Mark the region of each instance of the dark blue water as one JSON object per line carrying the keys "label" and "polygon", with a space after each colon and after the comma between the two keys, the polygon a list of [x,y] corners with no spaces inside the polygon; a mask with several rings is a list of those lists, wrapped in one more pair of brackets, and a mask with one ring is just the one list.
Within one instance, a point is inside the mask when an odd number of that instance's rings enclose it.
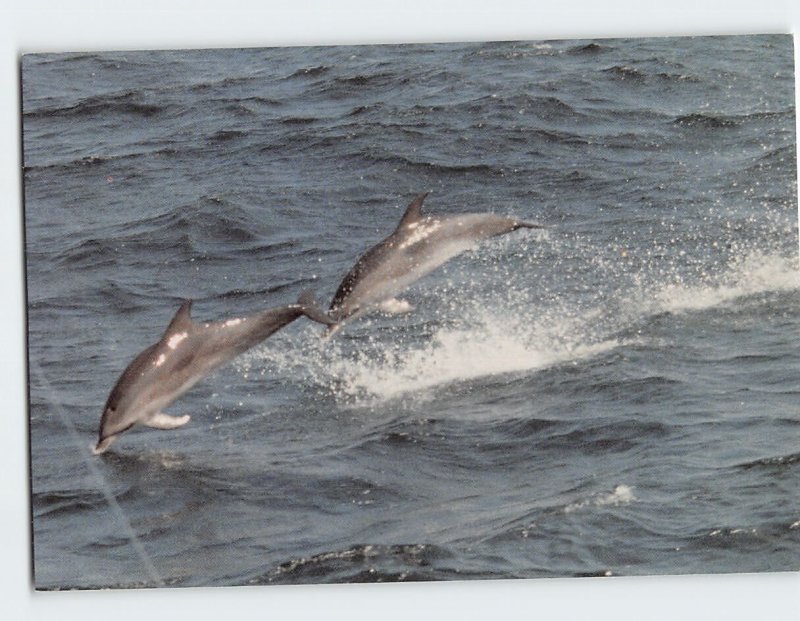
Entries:
{"label": "dark blue water", "polygon": [[[741,37],[29,55],[22,58],[26,246],[29,325],[31,462],[35,579],[37,588],[179,586],[774,571],[800,569],[800,358],[796,345],[800,330],[793,49],[790,35]],[[291,302],[309,286],[326,302],[359,255],[393,230],[408,200],[428,189],[427,210],[441,214],[492,211],[546,224],[546,231],[518,231],[460,256],[406,292],[416,311],[398,318],[374,315],[353,322],[324,345],[320,326],[301,319],[197,386],[168,411],[193,414],[191,424],[176,431],[131,430],[103,457],[90,456],[103,404],[118,375],[137,353],[160,336],[184,296],[195,298],[194,318],[217,320]]]}

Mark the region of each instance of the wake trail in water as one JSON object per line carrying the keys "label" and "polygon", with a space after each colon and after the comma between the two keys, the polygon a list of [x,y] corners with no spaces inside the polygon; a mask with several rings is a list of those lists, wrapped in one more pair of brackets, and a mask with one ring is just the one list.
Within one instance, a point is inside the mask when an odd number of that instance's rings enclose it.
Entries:
{"label": "wake trail in water", "polygon": [[740,298],[770,292],[782,292],[800,289],[800,273],[796,259],[774,254],[769,254],[756,251],[743,257],[720,277],[716,283],[708,285],[699,285],[676,283],[671,283],[656,291],[653,299],[655,308],[670,312],[697,311],[727,304]]}
{"label": "wake trail in water", "polygon": [[378,400],[389,400],[405,394],[420,394],[438,386],[498,375],[528,372],[596,356],[617,346],[619,342],[614,339],[592,344],[558,342],[551,330],[537,331],[533,325],[517,326],[502,315],[487,313],[466,329],[441,328],[424,345],[406,347],[401,344],[388,347],[376,357],[360,355],[353,359],[338,356],[327,365],[331,374],[339,378],[337,393],[343,397],[357,399],[369,396]]}
{"label": "wake trail in water", "polygon": [[533,373],[559,365],[580,363],[606,354],[619,347],[647,341],[646,328],[637,330],[635,338],[618,336],[658,315],[702,311],[730,304],[742,298],[767,293],[793,291],[800,288],[800,275],[795,260],[777,253],[753,251],[701,283],[684,281],[675,273],[667,284],[658,278],[648,283],[648,274],[616,274],[617,282],[633,282],[585,305],[572,301],[538,302],[535,286],[521,291],[510,288],[500,296],[495,290],[462,304],[460,299],[450,299],[447,312],[459,316],[457,325],[435,325],[424,338],[417,334],[385,336],[372,334],[354,344],[340,338],[323,346],[315,329],[309,328],[294,345],[271,343],[246,355],[238,364],[242,372],[250,372],[252,367],[269,366],[269,374],[303,377],[345,404],[374,405],[402,397],[431,398],[435,388],[495,376]]}

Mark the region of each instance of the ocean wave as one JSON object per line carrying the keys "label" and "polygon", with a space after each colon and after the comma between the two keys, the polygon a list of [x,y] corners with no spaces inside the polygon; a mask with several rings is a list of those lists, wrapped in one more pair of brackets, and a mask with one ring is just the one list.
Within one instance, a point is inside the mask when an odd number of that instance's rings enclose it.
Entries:
{"label": "ocean wave", "polygon": [[796,146],[793,144],[778,147],[770,150],[766,153],[758,157],[758,162],[762,164],[782,163],[782,162],[787,161],[795,165],[796,165],[796,155],[797,153]]}
{"label": "ocean wave", "polygon": [[287,79],[303,78],[314,77],[326,74],[330,71],[330,66],[319,65],[317,66],[306,67],[297,70],[288,76]]}
{"label": "ocean wave", "polygon": [[201,195],[194,201],[145,218],[133,220],[124,225],[123,233],[145,234],[158,233],[162,238],[187,233],[196,234],[198,240],[243,243],[261,239],[256,232],[258,227],[251,214],[234,200],[223,195],[213,194]]}
{"label": "ocean wave", "polygon": [[279,118],[279,122],[284,125],[310,125],[320,120],[315,117],[290,116],[288,117]]}
{"label": "ocean wave", "polygon": [[[92,295],[80,302],[68,296],[62,295],[53,295],[29,302],[30,308],[36,310],[38,315],[42,320],[55,321],[70,312],[82,312],[88,309],[92,309],[96,312],[113,312],[123,316],[136,312],[152,308],[155,301],[162,305],[164,297],[160,295],[155,295],[137,287],[107,280],[92,282]],[[87,260],[87,266],[93,262]]]}
{"label": "ocean wave", "polygon": [[702,128],[711,129],[730,128],[738,126],[740,121],[732,116],[727,115],[704,113],[693,113],[681,116],[672,121],[676,125],[694,128],[698,127]]}
{"label": "ocean wave", "polygon": [[[484,540],[494,546],[508,544],[519,545],[520,540],[535,541],[545,539],[550,540],[553,532],[560,532],[561,541],[568,541],[570,546],[576,546],[575,533],[563,530],[563,524],[584,524],[600,513],[615,513],[615,519],[629,521],[632,529],[642,529],[653,535],[657,534],[636,520],[622,517],[617,509],[627,507],[639,501],[632,486],[620,482],[611,489],[589,491],[584,484],[578,489],[567,490],[549,497],[538,498],[533,506],[522,506],[523,513],[519,515],[511,515],[495,526]],[[582,559],[574,559],[578,566],[586,565]],[[612,575],[604,569],[599,575]]]}
{"label": "ocean wave", "polygon": [[267,97],[259,95],[250,95],[248,96],[241,96],[234,99],[229,98],[225,98],[222,100],[232,106],[243,106],[246,104],[253,104],[270,108],[275,107],[282,107],[287,103],[279,99]]}
{"label": "ocean wave", "polygon": [[349,76],[337,77],[333,80],[334,84],[350,87],[362,87],[375,85],[379,86],[405,84],[411,79],[408,77],[401,77],[394,73],[386,72],[380,72],[368,74],[360,74]]}
{"label": "ocean wave", "polygon": [[168,107],[146,101],[141,92],[131,91],[124,92],[92,96],[70,105],[45,106],[32,110],[24,111],[23,116],[27,118],[54,117],[70,117],[93,116],[101,114],[120,114],[138,116],[148,118],[164,112]]}
{"label": "ocean wave", "polygon": [[800,453],[763,458],[739,464],[735,467],[745,470],[759,468],[780,469],[792,467],[796,464],[800,463]]}
{"label": "ocean wave", "polygon": [[447,579],[455,577],[445,570],[434,567],[451,556],[443,547],[426,544],[396,544],[392,545],[358,544],[343,549],[317,553],[306,557],[300,557],[285,561],[265,574],[247,580],[247,584],[322,582],[394,582]]}
{"label": "ocean wave", "polygon": [[107,504],[103,494],[97,491],[89,490],[59,490],[47,492],[34,492],[31,497],[34,516],[41,517],[46,515],[52,517],[62,513],[70,514],[85,511],[92,511]]}
{"label": "ocean wave", "polygon": [[369,156],[369,161],[376,162],[387,163],[393,165],[412,170],[422,170],[429,173],[448,174],[479,173],[494,176],[503,176],[505,171],[492,165],[484,163],[463,163],[457,164],[413,159],[399,155],[393,155],[378,153],[374,153]]}
{"label": "ocean wave", "polygon": [[493,60],[514,61],[519,61],[538,56],[550,56],[560,54],[561,50],[555,48],[550,42],[532,42],[518,41],[500,44],[491,42],[483,43],[480,48],[466,52],[463,56],[463,60],[474,60],[482,62],[488,62]]}
{"label": "ocean wave", "polygon": [[382,103],[373,103],[375,104],[360,105],[353,108],[347,115],[351,117],[370,113],[382,110],[384,106]]}
{"label": "ocean wave", "polygon": [[527,93],[519,93],[507,95],[501,92],[482,96],[476,99],[456,103],[442,108],[449,114],[459,113],[482,114],[496,114],[502,112],[518,115],[524,113],[528,113],[549,121],[564,120],[575,121],[586,116],[585,114],[559,97],[534,95]]}
{"label": "ocean wave", "polygon": [[647,76],[643,71],[627,65],[615,65],[602,70],[602,72],[614,78],[621,80],[625,80],[637,82],[643,82]]}
{"label": "ocean wave", "polygon": [[660,72],[655,75],[658,79],[668,82],[685,82],[700,83],[701,79],[695,76],[683,73],[665,72]]}
{"label": "ocean wave", "polygon": [[573,55],[595,55],[609,52],[615,49],[611,46],[606,44],[601,44],[594,42],[586,44],[572,47],[567,50],[567,53]]}
{"label": "ocean wave", "polygon": [[183,88],[187,88],[191,91],[197,92],[201,92],[214,89],[224,89],[231,86],[235,86],[252,82],[257,78],[253,76],[237,76],[235,77],[227,77],[214,81],[200,82],[192,84],[187,87],[180,87]]}
{"label": "ocean wave", "polygon": [[[791,144],[786,146],[774,148],[758,156],[752,164],[738,173],[743,179],[747,179],[754,175],[761,175],[773,173],[780,173],[784,170],[787,177],[791,174],[794,174],[797,169],[797,153],[795,145]],[[766,200],[776,200],[771,197]]]}
{"label": "ocean wave", "polygon": [[775,546],[776,534],[754,526],[719,526],[711,529],[703,533],[691,536],[681,549],[692,548],[706,550],[736,550],[740,552],[756,551],[766,544]]}
{"label": "ocean wave", "polygon": [[86,239],[60,253],[56,260],[57,264],[67,267],[92,267],[97,268],[114,265],[117,258],[118,246],[114,241],[106,239]]}
{"label": "ocean wave", "polygon": [[325,97],[336,100],[353,98],[354,92],[358,92],[360,96],[365,96],[376,90],[380,90],[383,97],[386,89],[398,89],[407,85],[411,82],[412,78],[409,74],[395,73],[388,71],[376,71],[372,73],[367,72],[350,75],[329,77],[325,76],[311,85],[308,90],[309,95],[313,97]]}
{"label": "ocean wave", "polygon": [[165,212],[123,223],[101,236],[87,238],[51,254],[52,260],[65,267],[94,267],[111,266],[134,253],[145,253],[149,255],[166,251],[173,256],[177,253],[185,257],[191,257],[217,247],[250,250],[251,244],[261,239],[255,232],[258,227],[246,211],[227,199],[211,195],[200,197],[196,202]]}
{"label": "ocean wave", "polygon": [[774,120],[782,118],[793,117],[794,109],[767,111],[757,111],[741,114],[729,114],[706,112],[696,112],[680,116],[671,121],[675,125],[691,128],[714,129],[734,128],[749,123]]}
{"label": "ocean wave", "polygon": [[583,136],[562,130],[544,129],[534,129],[531,133],[549,143],[555,144],[574,145],[589,145],[593,141]]}
{"label": "ocean wave", "polygon": [[227,142],[239,138],[246,136],[247,132],[240,130],[218,130],[208,138],[211,142]]}
{"label": "ocean wave", "polygon": [[101,269],[115,266],[125,257],[137,252],[156,253],[169,250],[187,256],[193,254],[196,250],[192,241],[186,233],[176,233],[167,238],[155,240],[146,234],[139,234],[107,238],[86,240],[58,253],[54,258],[55,264],[64,268]]}
{"label": "ocean wave", "polygon": [[619,453],[628,451],[653,438],[664,438],[668,433],[667,427],[657,422],[632,421],[599,425],[591,425],[564,433],[556,434],[551,434],[539,443],[540,449],[568,452],[578,450],[585,455]]}
{"label": "ocean wave", "polygon": [[532,437],[540,436],[543,432],[550,431],[562,424],[559,420],[536,418],[529,416],[510,418],[505,418],[494,423],[493,430],[504,436],[521,440],[526,440]]}
{"label": "ocean wave", "polygon": [[[171,157],[187,152],[178,147],[157,147],[151,149],[145,148],[141,150],[122,153],[100,155],[96,154],[87,155],[72,159],[67,159],[37,164],[29,164],[24,167],[25,172],[69,172],[86,168],[102,168],[109,165],[125,164],[145,158],[160,157]],[[129,178],[134,175],[132,167],[128,165],[126,176]]]}
{"label": "ocean wave", "polygon": [[[651,72],[639,67],[635,67],[628,65],[615,65],[602,70],[606,74],[621,81],[629,81],[642,84],[647,83],[651,83],[655,80],[664,83],[701,83],[702,79],[689,73],[670,71],[657,71]],[[659,59],[651,59],[651,61],[660,65],[668,64]]]}
{"label": "ocean wave", "polygon": [[34,62],[38,65],[67,64],[89,60],[104,60],[96,54],[87,52],[65,52],[61,53],[39,54],[25,54],[23,57],[23,62]]}

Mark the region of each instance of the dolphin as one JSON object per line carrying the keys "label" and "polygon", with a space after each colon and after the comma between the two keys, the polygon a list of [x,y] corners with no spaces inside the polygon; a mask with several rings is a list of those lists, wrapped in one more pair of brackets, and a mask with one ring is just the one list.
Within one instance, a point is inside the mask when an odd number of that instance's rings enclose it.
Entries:
{"label": "dolphin", "polygon": [[541,225],[525,222],[517,218],[490,214],[470,213],[452,216],[430,216],[422,213],[423,203],[429,192],[417,196],[409,205],[393,233],[363,254],[342,281],[330,304],[329,315],[336,321],[335,325],[329,325],[324,336],[329,338],[347,321],[377,308],[391,314],[411,311],[413,307],[406,301],[393,297],[450,259],[473,247],[482,240],[523,228],[545,228]]}
{"label": "dolphin", "polygon": [[192,300],[184,301],[170,323],[160,340],[137,355],[122,374],[108,397],[100,422],[98,442],[93,449],[94,454],[104,453],[120,434],[138,424],[160,429],[172,429],[185,425],[191,416],[170,416],[162,411],[215,369],[264,340],[278,330],[303,315],[317,322],[330,325],[334,322],[316,305],[310,292],[304,292],[295,304],[278,307],[248,316],[210,323],[195,323],[190,316]]}

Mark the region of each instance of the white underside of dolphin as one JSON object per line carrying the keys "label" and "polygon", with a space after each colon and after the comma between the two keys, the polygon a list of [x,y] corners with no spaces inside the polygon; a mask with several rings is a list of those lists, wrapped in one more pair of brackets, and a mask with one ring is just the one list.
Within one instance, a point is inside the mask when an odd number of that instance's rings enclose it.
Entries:
{"label": "white underside of dolphin", "polygon": [[191,299],[184,302],[173,318],[160,340],[143,351],[125,369],[108,397],[101,419],[97,443],[93,450],[94,454],[104,453],[120,434],[137,425],[141,425],[163,430],[174,429],[189,422],[190,415],[172,416],[162,411],[214,370],[265,339],[303,314],[315,321],[329,325],[334,322],[313,302],[310,293],[304,293],[295,304],[275,308],[252,315],[211,323],[196,323],[190,317]]}
{"label": "white underside of dolphin", "polygon": [[483,240],[522,228],[544,228],[540,225],[526,222],[513,217],[474,213],[451,216],[429,216],[422,213],[422,204],[428,194],[424,193],[416,197],[409,205],[394,232],[363,254],[342,281],[330,305],[330,315],[338,323],[328,328],[324,336],[329,337],[348,321],[374,310],[392,313],[410,311],[412,306],[406,301],[398,300],[396,296],[418,280],[456,256],[474,247]]}

